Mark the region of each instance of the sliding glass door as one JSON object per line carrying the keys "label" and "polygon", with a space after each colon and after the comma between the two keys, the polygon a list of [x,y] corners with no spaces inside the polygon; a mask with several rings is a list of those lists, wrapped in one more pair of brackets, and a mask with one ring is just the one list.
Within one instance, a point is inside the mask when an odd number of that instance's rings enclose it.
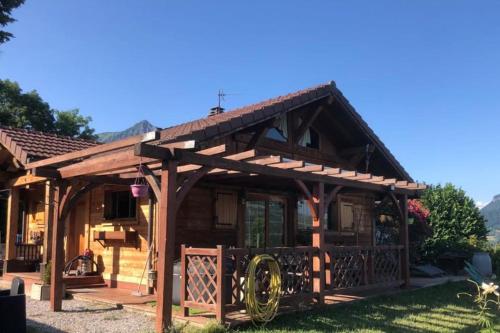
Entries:
{"label": "sliding glass door", "polygon": [[278,197],[267,197],[254,195],[256,196],[249,196],[246,201],[245,210],[245,247],[275,247],[284,246],[284,242],[285,236],[284,232],[285,224],[285,200]]}

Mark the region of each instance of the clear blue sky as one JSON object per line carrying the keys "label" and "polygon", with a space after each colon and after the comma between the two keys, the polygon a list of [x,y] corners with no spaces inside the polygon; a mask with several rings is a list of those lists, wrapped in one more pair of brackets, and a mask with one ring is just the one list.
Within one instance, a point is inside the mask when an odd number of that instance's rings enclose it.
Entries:
{"label": "clear blue sky", "polygon": [[489,201],[500,189],[500,0],[379,1],[159,1],[102,0],[82,1],[53,0],[49,1],[29,0],[13,14],[19,21],[7,27],[17,38],[0,47],[0,78],[18,81],[25,90],[36,89],[55,109],[79,108],[83,114],[92,116],[97,132],[123,129],[137,121],[147,119],[157,126],[164,127],[203,116],[216,102],[218,88],[239,94],[228,96],[225,106],[231,108],[317,84],[333,80],[415,179],[433,183],[450,181],[462,187],[479,202]]}

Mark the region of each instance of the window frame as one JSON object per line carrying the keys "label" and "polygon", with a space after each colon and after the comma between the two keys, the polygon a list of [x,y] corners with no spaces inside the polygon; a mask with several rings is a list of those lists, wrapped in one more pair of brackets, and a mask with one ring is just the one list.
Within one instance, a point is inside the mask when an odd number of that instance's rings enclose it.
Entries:
{"label": "window frame", "polygon": [[[103,209],[102,216],[104,220],[110,223],[129,222],[134,222],[138,223],[138,218],[139,202],[138,198],[134,198],[131,193],[129,189],[121,188],[108,189],[110,188],[104,190],[103,197]],[[128,208],[129,206],[129,212],[128,216],[124,217],[118,217],[116,213],[112,214],[113,207],[115,204],[115,200],[118,201],[118,195],[121,194],[128,193],[129,198]],[[116,193],[116,199],[112,196]],[[133,217],[130,213],[134,212]],[[115,210],[119,210],[117,206]],[[107,206],[111,204],[111,207]],[[134,204],[131,203],[134,202]]]}

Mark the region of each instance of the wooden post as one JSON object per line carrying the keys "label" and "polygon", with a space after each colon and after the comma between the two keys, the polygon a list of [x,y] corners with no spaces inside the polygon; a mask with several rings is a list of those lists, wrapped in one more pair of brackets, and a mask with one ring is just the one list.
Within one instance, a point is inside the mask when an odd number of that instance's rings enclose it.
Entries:
{"label": "wooden post", "polygon": [[60,184],[57,184],[51,192],[52,196],[49,201],[53,207],[52,221],[51,222],[53,230],[52,231],[51,275],[50,296],[50,306],[52,311],[61,311],[62,309],[63,276],[64,262],[64,221],[59,218],[61,200],[65,189],[62,189]]}
{"label": "wooden post", "polygon": [[4,269],[4,273],[9,272],[9,261],[14,260],[16,256],[16,238],[18,233],[19,207],[19,187],[12,187],[8,198],[7,209],[6,244],[5,251],[6,249],[5,258]]}
{"label": "wooden post", "polygon": [[404,281],[404,287],[409,287],[410,283],[410,268],[409,245],[408,220],[408,195],[404,195],[400,197],[400,203],[402,214],[401,222],[400,233],[401,242],[403,246],[403,252],[401,256],[401,267],[402,277]]}
{"label": "wooden post", "polygon": [[180,294],[180,302],[181,312],[184,317],[190,316],[189,315],[189,308],[185,307],[184,303],[185,303],[187,283],[187,267],[185,250],[185,246],[183,243],[181,246],[181,273]]}
{"label": "wooden post", "polygon": [[218,245],[217,248],[217,278],[216,307],[216,318],[220,323],[224,324],[225,316],[225,290],[224,286],[225,286],[224,282],[225,278],[225,250],[224,246]]}
{"label": "wooden post", "polygon": [[324,193],[324,183],[318,183],[314,185],[313,196],[314,203],[316,210],[316,214],[313,214],[313,233],[312,246],[318,248],[318,256],[314,256],[313,265],[314,292],[317,296],[319,305],[324,303],[325,273],[325,258],[324,247],[325,243],[324,232],[324,202],[325,198]]}
{"label": "wooden post", "polygon": [[159,218],[158,243],[158,254],[157,269],[158,273],[157,288],[156,332],[161,333],[172,324],[172,294],[173,266],[175,246],[174,245],[175,239],[176,217],[176,192],[177,162],[169,160],[162,163],[161,178],[161,194],[159,202]]}
{"label": "wooden post", "polygon": [[54,211],[53,196],[53,190],[51,181],[46,181],[45,184],[44,207],[44,228],[43,251],[43,258],[41,268],[42,275],[47,265],[51,258],[52,254],[52,224]]}

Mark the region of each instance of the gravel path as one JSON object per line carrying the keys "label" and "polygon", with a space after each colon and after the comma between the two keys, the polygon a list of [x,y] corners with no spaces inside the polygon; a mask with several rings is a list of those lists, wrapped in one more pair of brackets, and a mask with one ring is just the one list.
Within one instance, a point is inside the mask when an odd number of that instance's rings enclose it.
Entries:
{"label": "gravel path", "polygon": [[51,333],[70,332],[74,333],[93,332],[108,332],[145,333],[154,331],[154,319],[146,315],[117,308],[111,305],[94,303],[77,300],[63,300],[63,312],[51,312],[49,309],[49,301],[33,301],[27,297],[27,318],[28,332],[44,332]]}

